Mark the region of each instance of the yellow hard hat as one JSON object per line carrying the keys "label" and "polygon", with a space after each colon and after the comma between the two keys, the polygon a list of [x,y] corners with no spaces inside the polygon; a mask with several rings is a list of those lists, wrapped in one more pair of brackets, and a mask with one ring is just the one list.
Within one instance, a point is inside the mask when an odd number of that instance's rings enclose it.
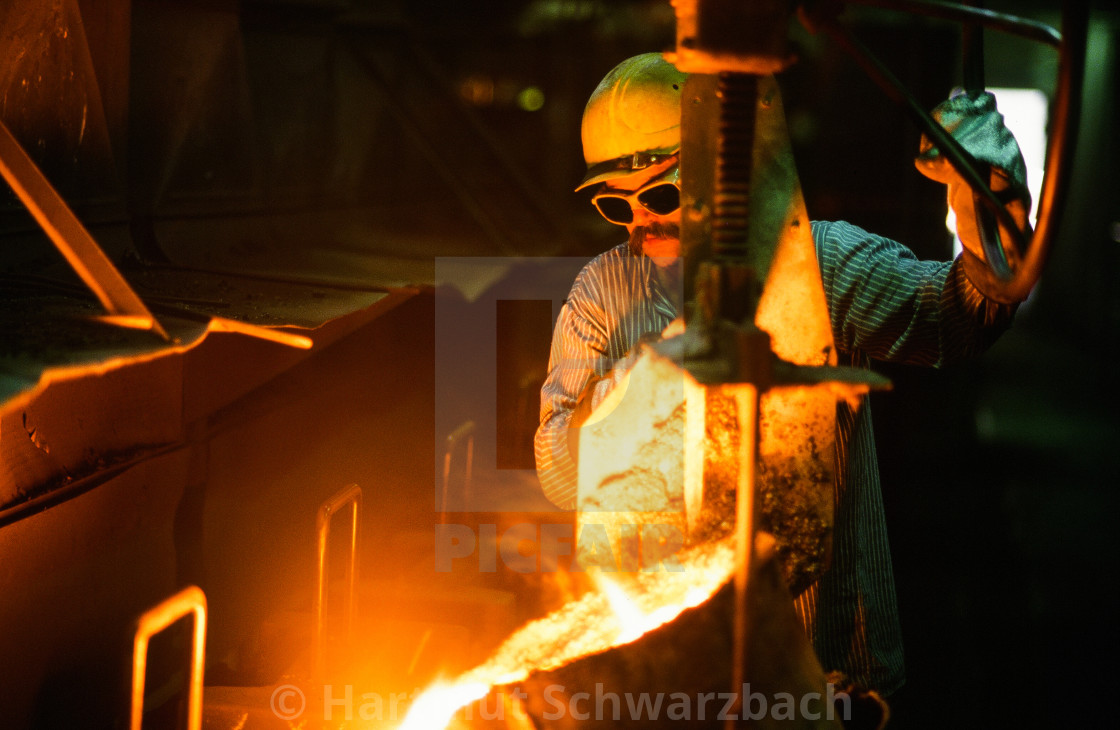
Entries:
{"label": "yellow hard hat", "polygon": [[646,53],[626,59],[609,72],[592,94],[585,108],[581,129],[584,157],[588,167],[587,173],[576,190],[610,179],[625,176],[660,162],[680,149],[681,96],[687,75],[679,71],[659,53]]}

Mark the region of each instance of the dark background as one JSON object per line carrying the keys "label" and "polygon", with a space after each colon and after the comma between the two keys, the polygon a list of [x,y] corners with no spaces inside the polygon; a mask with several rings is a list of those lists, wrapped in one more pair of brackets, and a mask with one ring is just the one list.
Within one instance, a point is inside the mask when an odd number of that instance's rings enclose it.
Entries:
{"label": "dark background", "polygon": [[[433,256],[591,256],[620,241],[619,230],[599,219],[584,194],[571,193],[583,170],[578,131],[583,104],[601,76],[623,57],[673,46],[673,14],[668,2],[257,0],[59,0],[38,7],[81,17],[88,54],[67,50],[31,57],[14,51],[50,18],[17,2],[0,11],[2,118],[95,235],[124,241],[111,255],[125,264],[167,263],[229,253],[238,243],[223,224],[246,219],[267,227],[276,248],[329,246],[351,220],[367,227],[371,256],[430,260]],[[1079,145],[1063,224],[1047,272],[1013,327],[982,360],[937,371],[881,365],[896,387],[872,399],[910,683],[899,700],[897,727],[1075,726],[1114,715],[1112,664],[1117,647],[1117,450],[1116,383],[1120,207],[1114,182],[1117,15],[1102,2],[1093,10]],[[795,27],[799,62],[779,76],[810,217],[846,220],[907,243],[923,258],[949,258],[942,188],[918,175],[911,164],[919,133],[837,48]],[[957,26],[898,14],[848,11],[851,25],[930,109],[961,81]],[[531,463],[530,430],[518,405],[548,357],[538,335],[549,327],[547,309],[530,305],[499,311],[502,338],[519,351],[510,387],[499,381],[500,429],[516,440],[501,457],[522,468]],[[0,271],[7,281],[56,271],[58,256],[8,192],[0,194]],[[989,32],[987,84],[1053,89],[1057,56],[1052,49]],[[1057,25],[1056,2],[987,3]],[[276,223],[324,212],[334,221],[315,241],[303,229]],[[531,111],[518,106],[518,95],[531,86],[543,93],[543,106]],[[431,327],[431,312],[418,309],[413,330]],[[195,230],[186,251],[168,244]],[[27,348],[8,339],[6,355]],[[29,73],[47,80],[28,87]]]}

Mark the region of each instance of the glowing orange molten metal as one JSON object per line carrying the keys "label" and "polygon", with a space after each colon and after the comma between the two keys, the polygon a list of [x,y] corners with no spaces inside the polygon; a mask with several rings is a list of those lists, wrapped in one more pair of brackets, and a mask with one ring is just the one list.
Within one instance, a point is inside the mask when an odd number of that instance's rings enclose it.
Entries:
{"label": "glowing orange molten metal", "polygon": [[429,730],[445,728],[458,710],[486,695],[492,687],[522,681],[532,672],[554,669],[579,658],[629,643],[646,633],[674,619],[682,612],[706,601],[730,578],[734,563],[733,548],[727,541],[697,547],[680,553],[680,571],[627,574],[626,588],[599,573],[595,576],[601,590],[588,593],[549,615],[528,623],[506,640],[489,660],[450,683],[433,686],[416,700],[399,730]]}

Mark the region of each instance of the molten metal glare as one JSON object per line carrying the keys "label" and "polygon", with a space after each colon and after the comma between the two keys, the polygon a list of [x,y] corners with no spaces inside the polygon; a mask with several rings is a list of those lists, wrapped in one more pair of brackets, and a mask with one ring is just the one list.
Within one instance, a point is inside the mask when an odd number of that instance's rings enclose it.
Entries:
{"label": "molten metal glare", "polygon": [[622,587],[607,578],[601,573],[595,572],[594,576],[595,582],[600,591],[606,596],[620,630],[615,642],[622,644],[632,642],[646,632],[643,626],[646,616],[630,598]]}
{"label": "molten metal glare", "polygon": [[407,715],[399,730],[432,730],[438,728],[445,728],[459,709],[478,699],[484,698],[490,689],[490,685],[476,682],[460,682],[452,685],[437,684],[424,692],[411,706]]}
{"label": "molten metal glare", "polygon": [[463,675],[451,684],[436,685],[419,696],[399,730],[435,730],[445,728],[458,710],[483,697],[495,686],[522,681],[532,672],[555,669],[577,659],[625,644],[674,619],[682,612],[706,601],[729,579],[735,563],[731,542],[726,541],[694,547],[679,554],[681,570],[630,574],[625,591],[619,584],[597,575],[600,590],[588,593],[545,617],[528,623],[507,639],[488,661]]}

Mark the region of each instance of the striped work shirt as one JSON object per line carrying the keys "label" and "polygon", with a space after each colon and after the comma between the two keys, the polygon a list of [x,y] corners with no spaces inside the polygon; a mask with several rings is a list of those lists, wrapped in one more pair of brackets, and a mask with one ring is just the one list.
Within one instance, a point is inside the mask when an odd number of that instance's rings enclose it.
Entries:
{"label": "striped work shirt", "polygon": [[[919,261],[907,247],[844,222],[812,222],[812,232],[840,363],[866,367],[871,359],[937,366],[979,354],[1009,325],[1015,308],[988,301],[968,280],[961,257],[953,262]],[[836,507],[832,565],[826,574],[795,599],[795,607],[824,669],[845,671],[854,681],[889,695],[904,683],[904,666],[894,586],[869,407],[854,411],[842,404],[838,406]],[[567,431],[574,407],[588,383],[594,381],[591,404],[597,404],[624,370],[614,365],[627,356],[643,334],[659,334],[677,315],[676,307],[663,290],[650,259],[631,255],[625,242],[593,259],[578,275],[557,320],[553,334],[548,376],[542,389],[541,418],[535,441],[537,470],[545,495],[560,508],[576,508],[576,466],[568,450]]]}

